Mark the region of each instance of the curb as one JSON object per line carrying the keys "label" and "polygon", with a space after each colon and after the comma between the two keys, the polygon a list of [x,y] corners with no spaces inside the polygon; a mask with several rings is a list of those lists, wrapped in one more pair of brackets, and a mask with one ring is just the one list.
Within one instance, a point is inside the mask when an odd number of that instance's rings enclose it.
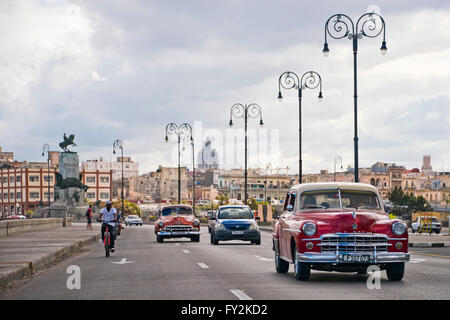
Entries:
{"label": "curb", "polygon": [[9,272],[4,275],[0,275],[0,294],[3,293],[11,286],[12,282],[25,279],[30,277],[42,270],[53,266],[69,257],[76,252],[82,251],[80,249],[96,242],[100,239],[101,234],[100,233],[85,240],[78,241],[75,243],[62,248],[56,251],[47,254],[33,261],[19,262],[9,264],[14,267],[16,266],[19,268]]}
{"label": "curb", "polygon": [[450,243],[409,243],[408,247],[422,248],[437,247],[450,247]]}

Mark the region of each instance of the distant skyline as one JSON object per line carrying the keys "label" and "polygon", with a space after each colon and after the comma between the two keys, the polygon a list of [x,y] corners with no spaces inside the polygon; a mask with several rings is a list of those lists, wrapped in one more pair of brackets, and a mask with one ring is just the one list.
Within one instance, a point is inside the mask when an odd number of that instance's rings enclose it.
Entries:
{"label": "distant skyline", "polygon": [[[235,103],[257,103],[262,107],[265,131],[278,133],[277,151],[263,156],[250,154],[250,164],[271,162],[273,167],[289,167],[294,174],[298,166],[298,111],[296,93],[291,90],[283,93],[283,102],[277,102],[278,76],[287,69],[299,73],[315,69],[323,78],[323,101],[317,101],[317,91],[305,91],[303,97],[303,174],[318,173],[323,168],[332,172],[335,155],[341,155],[344,169],[353,165],[353,80],[351,40],[329,40],[330,55],[325,58],[322,53],[325,21],[334,13],[344,13],[355,19],[373,7],[379,10],[386,23],[387,55],[380,55],[381,38],[363,39],[359,42],[358,61],[359,167],[369,167],[377,161],[394,162],[409,169],[421,167],[423,155],[430,155],[433,171],[450,171],[450,5],[447,1],[329,1],[313,2],[289,0],[274,1],[264,0],[191,1],[47,0],[14,1],[4,0],[0,4],[0,143],[4,151],[14,151],[16,160],[43,161],[42,146],[47,142],[57,152],[64,133],[74,135],[81,161],[96,159],[113,160],[112,143],[116,138],[124,141],[124,154],[140,164],[140,173],[157,170],[158,165],[177,167],[172,155],[176,142],[164,143],[166,123],[201,122],[205,132],[211,129],[224,134],[228,128],[230,107]],[[182,164],[190,167],[192,162],[189,149]],[[253,120],[248,126],[259,135],[258,123]],[[227,164],[227,168],[242,168],[244,163]],[[235,121],[235,129],[243,129],[243,121]],[[243,144],[240,140],[236,151],[241,157]],[[215,147],[218,154],[226,156],[228,151]],[[201,142],[206,136],[194,137]]]}

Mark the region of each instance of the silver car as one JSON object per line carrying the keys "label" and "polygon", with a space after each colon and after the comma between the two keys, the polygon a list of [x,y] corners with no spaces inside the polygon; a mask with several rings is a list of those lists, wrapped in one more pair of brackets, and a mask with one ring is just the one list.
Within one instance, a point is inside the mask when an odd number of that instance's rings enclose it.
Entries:
{"label": "silver car", "polygon": [[141,218],[136,215],[130,215],[125,218],[125,225],[128,226],[134,225],[138,225],[142,226],[143,224],[143,222]]}

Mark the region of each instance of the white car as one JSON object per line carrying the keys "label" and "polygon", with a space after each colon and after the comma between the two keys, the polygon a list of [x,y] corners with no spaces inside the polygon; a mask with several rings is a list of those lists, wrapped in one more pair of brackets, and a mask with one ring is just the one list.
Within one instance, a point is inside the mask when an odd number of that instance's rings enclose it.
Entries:
{"label": "white car", "polygon": [[143,224],[143,222],[141,218],[136,215],[128,215],[125,219],[125,225],[128,226],[134,225],[138,225],[142,226]]}
{"label": "white car", "polygon": [[[411,228],[413,233],[418,232],[420,227],[422,226],[422,232],[427,232],[426,228],[427,228],[425,217],[421,216],[419,216],[416,221],[412,223]],[[437,219],[436,217],[432,217],[431,226],[432,232],[434,232],[437,234],[439,234],[441,230],[441,224]]]}

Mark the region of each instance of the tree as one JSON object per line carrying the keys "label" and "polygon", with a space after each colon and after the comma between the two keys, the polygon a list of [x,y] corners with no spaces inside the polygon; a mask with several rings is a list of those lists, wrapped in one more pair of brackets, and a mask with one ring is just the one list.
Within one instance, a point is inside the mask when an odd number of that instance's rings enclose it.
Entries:
{"label": "tree", "polygon": [[215,199],[219,201],[219,206],[225,205],[229,204],[229,197],[224,195],[218,195]]}
{"label": "tree", "polygon": [[257,201],[253,198],[252,198],[248,200],[249,203],[248,204],[251,209],[252,210],[256,210],[258,209],[258,205]]}

